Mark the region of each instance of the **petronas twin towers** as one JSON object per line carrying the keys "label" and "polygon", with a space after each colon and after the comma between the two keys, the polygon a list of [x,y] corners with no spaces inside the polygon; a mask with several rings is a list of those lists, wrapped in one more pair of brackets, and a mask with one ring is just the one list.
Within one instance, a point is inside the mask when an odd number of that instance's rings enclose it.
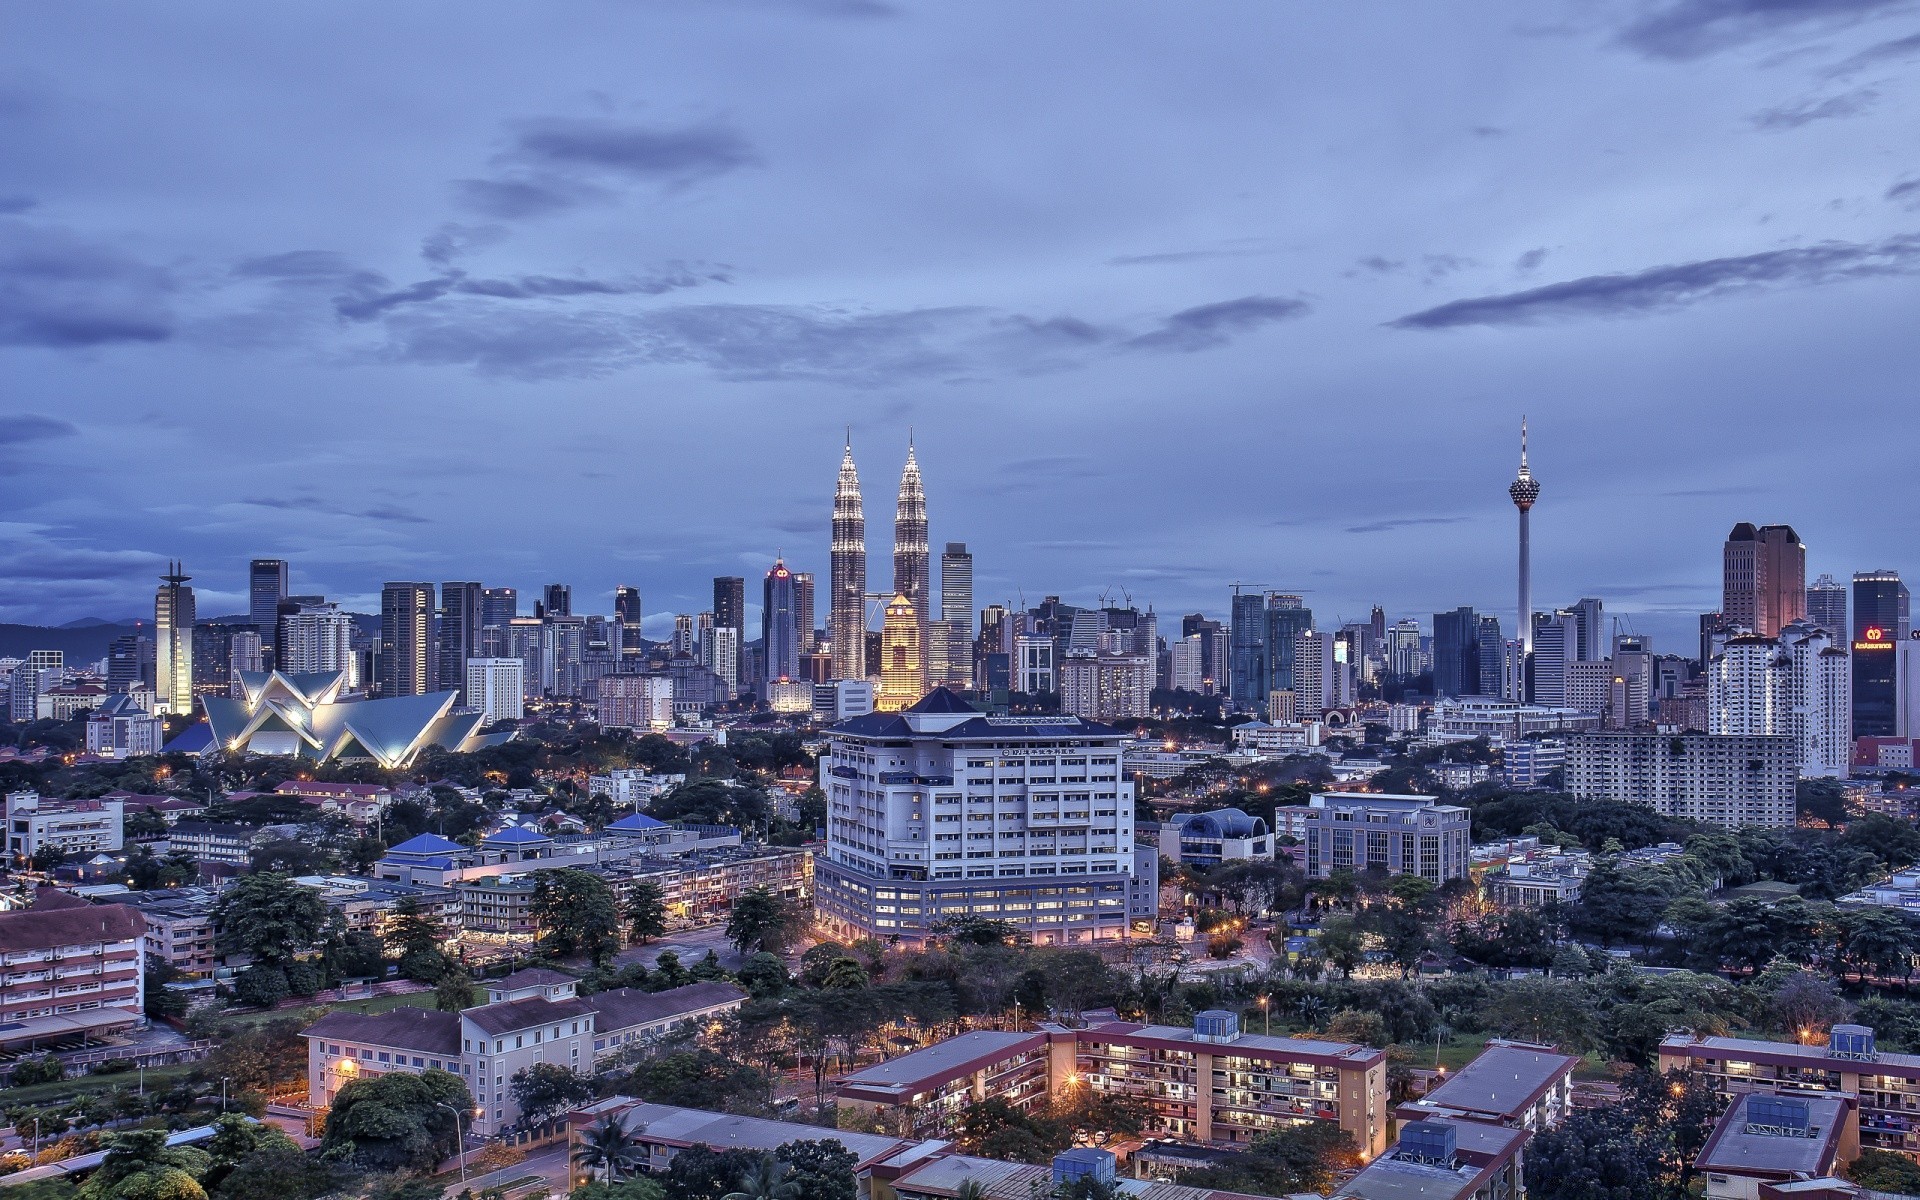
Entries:
{"label": "petronas twin towers", "polygon": [[[867,675],[866,648],[867,568],[863,503],[849,435],[839,472],[832,519],[830,621],[833,672],[836,678],[862,678]],[[899,487],[895,516],[893,596],[903,598],[911,608],[918,635],[913,644],[914,670],[923,674],[922,658],[930,615],[930,561],[925,494],[911,439]]]}

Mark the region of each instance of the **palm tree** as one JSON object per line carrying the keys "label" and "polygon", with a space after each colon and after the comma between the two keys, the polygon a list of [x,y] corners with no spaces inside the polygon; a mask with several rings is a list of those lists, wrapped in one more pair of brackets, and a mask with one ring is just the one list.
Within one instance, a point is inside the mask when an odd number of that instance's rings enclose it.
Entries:
{"label": "palm tree", "polygon": [[987,1200],[987,1192],[981,1183],[977,1180],[970,1179],[961,1183],[954,1196],[954,1200]]}
{"label": "palm tree", "polygon": [[620,1121],[617,1115],[609,1113],[603,1116],[583,1134],[571,1153],[574,1164],[588,1170],[602,1170],[607,1183],[619,1182],[620,1173],[638,1165],[645,1152],[636,1135],[645,1131],[645,1125],[637,1125],[630,1132]]}
{"label": "palm tree", "polygon": [[726,1194],[721,1200],[793,1200],[798,1194],[798,1185],[786,1178],[790,1170],[788,1164],[778,1161],[770,1155],[762,1155],[757,1164],[744,1175],[740,1190]]}

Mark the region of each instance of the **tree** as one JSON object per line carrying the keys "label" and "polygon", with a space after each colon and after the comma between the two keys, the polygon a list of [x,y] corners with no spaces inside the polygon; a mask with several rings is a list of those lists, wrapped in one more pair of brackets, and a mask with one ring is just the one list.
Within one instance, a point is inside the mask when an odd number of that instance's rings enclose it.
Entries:
{"label": "tree", "polygon": [[449,963],[445,972],[438,981],[435,988],[435,1007],[439,1012],[457,1012],[474,1005],[474,985],[468,969],[457,963]]}
{"label": "tree", "polygon": [[1846,1170],[1847,1179],[1870,1189],[1902,1195],[1920,1195],[1920,1167],[1910,1158],[1898,1152],[1867,1148]]}
{"label": "tree", "polygon": [[790,987],[790,980],[785,966],[778,957],[764,952],[757,952],[746,959],[735,974],[739,983],[757,996],[778,997]]}
{"label": "tree", "polygon": [[509,1079],[509,1095],[521,1111],[520,1124],[523,1129],[532,1130],[545,1125],[562,1113],[592,1099],[596,1093],[592,1079],[560,1064],[541,1062],[519,1070]]}
{"label": "tree", "polygon": [[1330,1040],[1376,1046],[1385,1046],[1388,1040],[1384,1021],[1377,1013],[1353,1009],[1343,1009],[1335,1014],[1328,1023],[1325,1032]]}
{"label": "tree", "polygon": [[788,1180],[794,1188],[793,1200],[856,1200],[858,1189],[855,1170],[858,1160],[854,1153],[832,1139],[790,1141],[775,1149],[775,1157],[791,1168]]}
{"label": "tree", "polygon": [[758,1156],[749,1151],[737,1149],[718,1151],[703,1145],[694,1145],[674,1154],[663,1180],[667,1193],[676,1200],[718,1200],[735,1189],[738,1182],[757,1161]]}
{"label": "tree", "polygon": [[429,1069],[418,1074],[397,1072],[352,1081],[339,1090],[328,1113],[322,1144],[323,1153],[353,1161],[365,1170],[425,1172],[460,1149],[455,1113],[472,1110],[473,1102],[463,1081],[448,1072]]}
{"label": "tree", "polygon": [[255,962],[243,970],[235,980],[235,996],[240,1002],[261,1009],[272,1009],[291,992],[285,970],[280,966],[265,962]]}
{"label": "tree", "polygon": [[318,946],[330,926],[329,910],[317,891],[293,883],[287,875],[269,872],[240,875],[216,902],[212,914],[217,933],[217,946],[225,953],[247,953],[256,964],[281,967]]}
{"label": "tree", "polygon": [[763,886],[749,890],[734,899],[726,928],[727,939],[742,953],[758,950],[778,955],[783,952],[787,941],[799,922],[799,914],[780,897]]}
{"label": "tree", "polygon": [[415,955],[440,952],[443,936],[438,918],[422,906],[417,896],[405,895],[398,900],[388,917],[381,936],[389,953],[402,959]]}
{"label": "tree", "polygon": [[1349,1135],[1331,1123],[1315,1121],[1265,1132],[1256,1137],[1245,1152],[1216,1165],[1181,1173],[1178,1181],[1181,1185],[1273,1196],[1302,1192],[1329,1192],[1337,1173],[1360,1164]]}
{"label": "tree", "polygon": [[1525,1161],[1526,1193],[1537,1200],[1592,1200],[1597,1196],[1612,1200],[1670,1200],[1674,1192],[1662,1172],[1662,1148],[1657,1140],[1638,1131],[1629,1116],[1614,1110],[1580,1110],[1556,1126],[1538,1132],[1528,1146]]}
{"label": "tree", "polygon": [[599,1171],[609,1183],[618,1182],[621,1175],[635,1168],[641,1160],[643,1149],[634,1133],[644,1131],[644,1126],[630,1133],[616,1114],[609,1113],[604,1115],[584,1132],[572,1153],[574,1164],[591,1171]]}
{"label": "tree", "polygon": [[629,940],[643,944],[650,940],[664,935],[667,931],[664,893],[659,884],[653,880],[643,879],[635,882],[630,889],[624,914],[627,920]]}
{"label": "tree", "polygon": [[761,1154],[740,1180],[735,1191],[729,1192],[722,1200],[797,1200],[797,1186],[788,1179],[790,1168],[771,1155]]}
{"label": "tree", "polygon": [[618,912],[612,890],[600,877],[574,867],[534,872],[534,888],[529,907],[530,915],[543,930],[546,942],[558,953],[567,955],[583,951],[595,965],[605,964],[618,949]]}
{"label": "tree", "polygon": [[1355,919],[1349,916],[1333,916],[1322,922],[1319,939],[1322,958],[1341,971],[1343,978],[1350,978],[1353,971],[1363,959],[1364,949],[1361,932]]}
{"label": "tree", "polygon": [[287,1139],[284,1144],[272,1143],[264,1144],[238,1161],[220,1183],[215,1193],[217,1200],[309,1200],[337,1190],[345,1184],[349,1173],[337,1164],[320,1157],[308,1155]]}
{"label": "tree", "polygon": [[79,1200],[205,1200],[206,1194],[199,1180],[213,1164],[207,1152],[187,1147],[167,1147],[165,1129],[140,1129],[114,1135],[101,1165],[78,1190]]}

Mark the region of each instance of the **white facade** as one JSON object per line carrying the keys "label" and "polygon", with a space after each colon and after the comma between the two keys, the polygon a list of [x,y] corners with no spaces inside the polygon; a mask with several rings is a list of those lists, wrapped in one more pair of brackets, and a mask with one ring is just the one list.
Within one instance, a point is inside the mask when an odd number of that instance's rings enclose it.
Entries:
{"label": "white facade", "polygon": [[[352,637],[353,623],[351,615],[340,610],[337,604],[303,606],[300,611],[281,617],[282,640],[275,666],[284,672],[352,671],[353,667]],[[356,682],[349,678],[349,687]]]}
{"label": "white facade", "polygon": [[1266,722],[1254,721],[1235,726],[1231,732],[1235,744],[1246,751],[1268,756],[1278,756],[1311,752],[1323,744],[1325,728],[1320,722]]}
{"label": "white facade", "polygon": [[605,775],[594,775],[589,777],[589,795],[606,794],[616,809],[642,809],[651,798],[672,787],[685,782],[686,777],[683,773],[667,774],[653,774],[639,768],[614,768]]}
{"label": "white facade", "polygon": [[1786,736],[1793,740],[1800,777],[1843,777],[1848,773],[1851,749],[1851,661],[1827,631],[1800,620],[1785,627],[1777,639],[1747,634],[1728,638],[1708,667],[1708,733],[1727,736]]}
{"label": "white facade", "polygon": [[77,858],[122,849],[123,802],[119,799],[67,800],[44,798],[29,790],[6,795],[7,849],[15,859],[38,856],[44,848],[54,848]]}
{"label": "white facade", "polygon": [[670,677],[653,675],[609,675],[599,678],[598,685],[597,716],[599,724],[605,727],[641,730],[665,730],[673,727],[673,685]]}
{"label": "white facade", "polygon": [[727,687],[729,697],[739,689],[740,630],[725,626],[715,626],[702,644],[703,665],[720,678]]}
{"label": "white facade", "polygon": [[525,680],[523,662],[516,658],[473,658],[466,661],[464,698],[467,706],[481,709],[487,723],[505,720],[520,720],[524,715]]}
{"label": "white facade", "polygon": [[164,727],[162,719],[152,715],[131,702],[122,707],[110,703],[89,718],[86,727],[86,743],[88,752],[122,758],[157,754],[164,741]]}
{"label": "white facade", "polygon": [[1059,690],[1055,659],[1055,644],[1051,638],[1021,634],[1015,638],[1013,670],[1013,679],[1016,691],[1030,695]]}
{"label": "white facade", "polygon": [[1293,719],[1302,721],[1314,720],[1330,709],[1339,705],[1344,696],[1341,668],[1344,664],[1336,662],[1334,639],[1322,631],[1306,630],[1297,634],[1294,640],[1293,695]]}
{"label": "white facade", "polygon": [[1789,736],[1729,736],[1705,734],[1589,733],[1571,738],[1566,767],[1566,790],[1578,798],[1642,804],[1668,815],[1731,828],[1751,825],[1788,829],[1795,824],[1796,747]]}
{"label": "white facade", "polygon": [[1105,722],[1149,715],[1154,675],[1153,658],[1145,655],[1096,655],[1073,652],[1068,654],[1060,669],[1061,711],[1085,719]]}
{"label": "white facade", "polygon": [[1204,655],[1202,646],[1203,634],[1196,633],[1170,643],[1169,650],[1170,661],[1169,676],[1170,687],[1174,690],[1182,690],[1198,694],[1205,690]]}
{"label": "white facade", "polygon": [[1524,738],[1527,734],[1594,729],[1599,723],[1599,716],[1574,709],[1519,704],[1512,701],[1478,697],[1442,698],[1434,703],[1428,734],[1441,740],[1454,741],[1485,737],[1494,742]]}

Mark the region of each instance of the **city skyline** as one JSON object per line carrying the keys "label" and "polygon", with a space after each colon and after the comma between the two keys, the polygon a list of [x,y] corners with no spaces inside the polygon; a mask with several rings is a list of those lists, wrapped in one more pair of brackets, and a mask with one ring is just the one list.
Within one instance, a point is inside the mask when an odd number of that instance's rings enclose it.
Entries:
{"label": "city skyline", "polygon": [[[1716,599],[1715,548],[1737,519],[1791,523],[1817,575],[1920,564],[1920,535],[1891,520],[1915,416],[1894,402],[1914,373],[1914,168],[1902,158],[1895,6],[1464,6],[1360,14],[1233,7],[1202,27],[1156,7],[920,9],[769,1],[750,22],[716,5],[585,11],[566,23],[502,13],[453,23],[430,5],[369,18],[341,68],[339,33],[277,9],[125,17],[39,10],[0,51],[15,69],[0,114],[0,261],[18,267],[0,302],[0,349],[12,387],[0,434],[0,618],[38,622],[132,616],[169,558],[202,572],[209,610],[243,611],[238,566],[257,555],[288,558],[298,582],[367,611],[383,579],[569,580],[595,598],[636,583],[651,614],[698,610],[711,576],[763,573],[777,548],[826,579],[824,477],[849,419],[861,444],[892,449],[914,428],[934,505],[930,536],[975,548],[980,602],[1124,586],[1166,611],[1222,612],[1231,580],[1278,575],[1330,616],[1511,608],[1511,518],[1488,485],[1511,477],[1510,429],[1525,411],[1549,494],[1535,515],[1534,591],[1541,607],[1595,594],[1671,647]],[[647,494],[639,521],[596,510],[592,496],[637,485]],[[992,52],[994,88],[952,65],[967,46]],[[386,80],[379,105],[355,100],[360,77]],[[192,154],[158,152],[196,129]]]}

